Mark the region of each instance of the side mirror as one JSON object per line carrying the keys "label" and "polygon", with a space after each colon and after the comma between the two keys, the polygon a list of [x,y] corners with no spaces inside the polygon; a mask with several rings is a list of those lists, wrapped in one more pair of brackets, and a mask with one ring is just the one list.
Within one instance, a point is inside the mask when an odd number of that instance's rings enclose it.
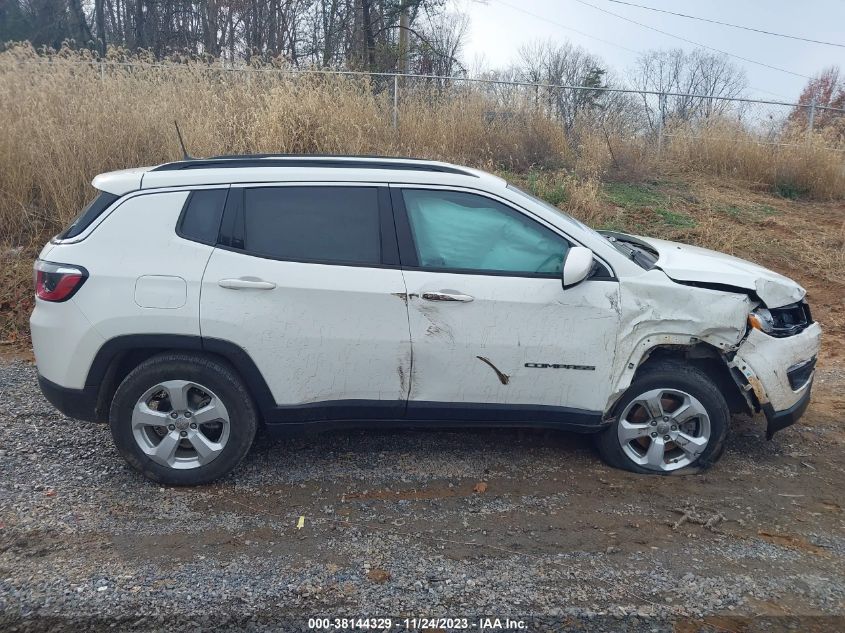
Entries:
{"label": "side mirror", "polygon": [[578,246],[572,246],[567,252],[564,257],[562,268],[562,281],[564,289],[569,288],[578,284],[585,280],[593,270],[594,260],[593,252],[589,248]]}

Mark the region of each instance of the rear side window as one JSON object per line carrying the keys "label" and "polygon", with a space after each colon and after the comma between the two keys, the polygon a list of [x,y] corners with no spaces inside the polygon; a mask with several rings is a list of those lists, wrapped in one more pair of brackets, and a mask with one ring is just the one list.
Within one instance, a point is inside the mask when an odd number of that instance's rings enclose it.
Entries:
{"label": "rear side window", "polygon": [[222,217],[227,197],[228,189],[209,189],[192,191],[187,199],[177,226],[177,234],[186,239],[210,245],[216,245]]}
{"label": "rear side window", "polygon": [[68,228],[55,237],[58,239],[69,239],[78,236],[89,226],[114,202],[119,199],[119,196],[106,192],[100,192],[98,196],[91,200]]}
{"label": "rear side window", "polygon": [[243,249],[253,254],[276,259],[327,263],[376,265],[381,263],[381,248],[378,191],[375,187],[268,187],[245,189],[244,194],[243,223]]}

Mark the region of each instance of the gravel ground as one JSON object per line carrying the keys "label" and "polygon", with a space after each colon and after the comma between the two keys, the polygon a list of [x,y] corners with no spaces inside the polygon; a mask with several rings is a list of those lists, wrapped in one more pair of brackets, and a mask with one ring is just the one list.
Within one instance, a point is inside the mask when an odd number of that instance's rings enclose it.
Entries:
{"label": "gravel ground", "polygon": [[20,360],[0,364],[0,631],[69,630],[308,630],[308,617],[393,616],[394,622],[403,617],[473,617],[523,618],[528,630],[703,631],[845,630],[845,517],[841,508],[845,483],[842,418],[845,371],[829,368],[820,370],[814,403],[802,423],[765,442],[762,421],[736,417],[724,459],[704,475],[645,478],[605,467],[585,437],[560,433],[497,431],[327,433],[279,441],[260,437],[241,468],[220,483],[195,489],[162,488],[141,478],[116,455],[107,427],[63,418],[39,395],[34,367]]}

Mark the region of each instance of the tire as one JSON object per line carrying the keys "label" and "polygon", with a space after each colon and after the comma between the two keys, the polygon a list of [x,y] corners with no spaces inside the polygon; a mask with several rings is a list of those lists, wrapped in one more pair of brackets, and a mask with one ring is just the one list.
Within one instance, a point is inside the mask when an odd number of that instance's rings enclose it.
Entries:
{"label": "tire", "polygon": [[201,485],[222,477],[234,469],[249,451],[256,432],[258,415],[251,396],[240,378],[228,364],[200,354],[174,352],[157,355],[139,364],[119,385],[111,404],[109,419],[113,439],[118,450],[128,463],[147,478],[162,484],[182,486]]}
{"label": "tire", "polygon": [[717,461],[723,451],[730,420],[730,413],[724,397],[713,381],[702,370],[679,362],[665,361],[648,368],[638,376],[615,406],[612,413],[613,424],[597,436],[596,443],[601,456],[609,465],[637,473],[652,474],[671,474],[696,472],[707,468]]}

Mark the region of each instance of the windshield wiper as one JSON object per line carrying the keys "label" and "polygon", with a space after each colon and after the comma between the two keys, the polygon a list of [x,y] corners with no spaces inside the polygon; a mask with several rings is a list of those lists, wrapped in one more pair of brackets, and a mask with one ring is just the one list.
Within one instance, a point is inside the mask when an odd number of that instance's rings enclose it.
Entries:
{"label": "windshield wiper", "polygon": [[645,270],[651,270],[657,261],[651,253],[635,244],[620,240],[610,235],[605,237],[630,259]]}

